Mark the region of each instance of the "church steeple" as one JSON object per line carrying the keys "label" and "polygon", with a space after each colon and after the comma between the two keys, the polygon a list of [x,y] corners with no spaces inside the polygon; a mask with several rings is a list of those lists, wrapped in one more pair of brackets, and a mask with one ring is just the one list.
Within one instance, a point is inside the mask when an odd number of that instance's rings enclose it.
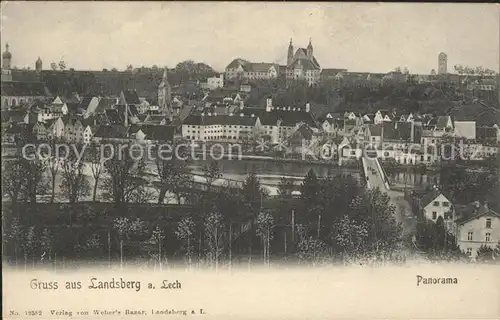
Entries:
{"label": "church steeple", "polygon": [[313,47],[311,42],[311,38],[310,37],[309,42],[307,49],[307,56],[310,58],[314,57],[313,56]]}
{"label": "church steeple", "polygon": [[168,69],[166,66],[164,69],[162,80],[158,87],[158,104],[160,108],[165,115],[171,119],[173,113],[171,109],[171,87],[168,81]]}
{"label": "church steeple", "polygon": [[293,49],[292,38],[290,38],[290,41],[288,49],[287,60],[287,65],[291,64],[293,61]]}

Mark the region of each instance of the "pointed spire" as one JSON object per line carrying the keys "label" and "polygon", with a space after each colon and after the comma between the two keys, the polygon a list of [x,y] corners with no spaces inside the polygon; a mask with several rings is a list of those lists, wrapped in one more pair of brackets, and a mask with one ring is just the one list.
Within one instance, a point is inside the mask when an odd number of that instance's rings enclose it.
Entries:
{"label": "pointed spire", "polygon": [[165,65],[163,76],[163,81],[167,82],[168,78],[168,72],[167,74],[168,69]]}
{"label": "pointed spire", "polygon": [[292,43],[292,38],[290,38],[290,43],[289,43],[291,47]]}
{"label": "pointed spire", "polygon": [[309,38],[309,42],[308,46],[312,46],[311,37]]}
{"label": "pointed spire", "polygon": [[6,52],[9,52],[9,45],[10,44],[6,43]]}

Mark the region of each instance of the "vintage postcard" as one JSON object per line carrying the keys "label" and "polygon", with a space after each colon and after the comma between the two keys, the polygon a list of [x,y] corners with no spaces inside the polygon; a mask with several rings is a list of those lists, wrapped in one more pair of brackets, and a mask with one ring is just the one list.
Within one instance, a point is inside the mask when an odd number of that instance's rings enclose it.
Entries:
{"label": "vintage postcard", "polygon": [[496,4],[304,2],[1,2],[2,249],[3,319],[301,319],[500,319],[500,6]]}

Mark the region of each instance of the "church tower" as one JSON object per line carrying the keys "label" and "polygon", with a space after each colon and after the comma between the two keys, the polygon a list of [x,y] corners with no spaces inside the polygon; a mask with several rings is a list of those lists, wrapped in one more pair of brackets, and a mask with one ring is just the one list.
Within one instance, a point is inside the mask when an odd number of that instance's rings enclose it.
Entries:
{"label": "church tower", "polygon": [[6,46],[6,50],[2,55],[2,68],[6,70],[10,70],[11,69],[11,65],[12,55],[9,51],[9,46],[7,42]]}
{"label": "church tower", "polygon": [[171,119],[173,114],[171,106],[171,87],[168,81],[168,77],[167,72],[168,68],[166,67],[165,67],[162,80],[158,88],[158,102],[160,109],[165,114]]}
{"label": "church tower", "polygon": [[313,56],[313,47],[311,42],[311,38],[310,37],[309,42],[307,49],[307,57],[311,59]]}
{"label": "church tower", "polygon": [[288,46],[287,62],[287,66],[291,64],[293,61],[293,54],[294,56],[293,50],[292,39],[290,39],[289,48]]}
{"label": "church tower", "polygon": [[42,69],[42,61],[40,57],[38,57],[37,61],[35,63],[35,69],[37,73],[40,73]]}
{"label": "church tower", "polygon": [[1,81],[12,81],[11,65],[12,55],[9,51],[9,46],[10,45],[6,44],[6,50],[2,55],[2,60],[1,77]]}

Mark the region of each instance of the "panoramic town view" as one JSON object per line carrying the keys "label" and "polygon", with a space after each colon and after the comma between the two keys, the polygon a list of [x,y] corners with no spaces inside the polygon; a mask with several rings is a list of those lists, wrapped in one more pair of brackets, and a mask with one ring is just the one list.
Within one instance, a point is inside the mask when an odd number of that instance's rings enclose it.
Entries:
{"label": "panoramic town view", "polygon": [[[443,38],[425,45],[410,39],[414,49],[388,48],[398,54],[385,53],[384,45],[368,41],[367,30],[353,30],[361,35],[351,56],[346,49],[333,53],[339,46],[353,46],[343,28],[325,36],[311,23],[290,22],[269,33],[257,29],[258,37],[244,33],[256,27],[256,13],[272,17],[273,5],[241,20],[245,28],[223,29],[208,36],[209,23],[220,24],[193,11],[203,28],[187,27],[185,34],[175,22],[162,22],[161,14],[169,21],[189,9],[181,6],[142,12],[137,2],[125,11],[112,10],[130,23],[119,31],[128,35],[107,38],[87,22],[74,40],[66,35],[79,32],[75,16],[57,17],[70,31],[55,34],[50,20],[29,12],[43,9],[27,2],[2,13],[10,18],[2,23],[2,57],[1,74],[3,262],[21,269],[45,268],[55,270],[90,265],[109,267],[136,266],[157,269],[176,267],[222,269],[257,266],[350,264],[365,265],[419,261],[474,263],[500,263],[500,186],[499,163],[500,131],[499,46],[486,38],[471,51],[462,30],[434,30],[425,36]],[[321,16],[315,11],[301,17],[320,24],[348,12],[332,13],[325,8]],[[476,34],[488,28],[486,20],[456,19]],[[83,14],[94,20],[101,3]],[[384,35],[390,43],[412,35]],[[103,31],[113,27],[98,19]],[[429,21],[443,18],[429,13]],[[134,25],[133,12],[140,23]]]}

